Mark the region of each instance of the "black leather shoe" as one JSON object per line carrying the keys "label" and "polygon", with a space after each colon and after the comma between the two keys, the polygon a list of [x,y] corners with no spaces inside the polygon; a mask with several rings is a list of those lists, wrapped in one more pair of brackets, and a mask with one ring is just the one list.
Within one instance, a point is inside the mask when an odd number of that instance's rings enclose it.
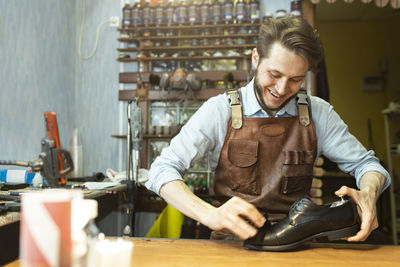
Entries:
{"label": "black leather shoe", "polygon": [[271,251],[282,251],[293,250],[306,241],[316,238],[323,237],[328,237],[328,240],[337,240],[355,235],[359,230],[359,225],[357,221],[357,213],[351,200],[338,201],[330,204],[320,205],[313,203],[309,197],[303,197],[295,202],[291,207],[287,216],[276,224],[271,226],[268,222],[260,228],[257,234],[253,237],[244,241],[244,247],[254,250]]}

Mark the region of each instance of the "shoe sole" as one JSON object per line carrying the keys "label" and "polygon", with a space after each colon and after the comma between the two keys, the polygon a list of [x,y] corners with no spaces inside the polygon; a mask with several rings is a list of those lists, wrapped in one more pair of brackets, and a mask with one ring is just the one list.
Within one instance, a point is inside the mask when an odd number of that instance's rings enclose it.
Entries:
{"label": "shoe sole", "polygon": [[263,245],[258,245],[248,244],[244,243],[244,247],[248,249],[262,251],[287,251],[292,250],[298,247],[305,242],[315,238],[326,237],[331,241],[352,236],[359,231],[359,225],[355,223],[355,225],[337,230],[318,233],[308,237],[296,242],[288,244],[271,246]]}

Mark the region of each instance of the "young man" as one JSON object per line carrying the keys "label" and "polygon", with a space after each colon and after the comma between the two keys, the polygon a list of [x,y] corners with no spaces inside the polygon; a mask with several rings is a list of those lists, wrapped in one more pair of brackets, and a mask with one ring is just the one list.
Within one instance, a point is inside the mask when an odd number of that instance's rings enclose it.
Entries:
{"label": "young man", "polygon": [[[266,220],[260,211],[266,212],[272,221],[281,219],[296,200],[309,192],[311,186],[313,163],[322,154],[338,164],[340,169],[355,176],[359,190],[344,186],[335,193],[340,196],[348,195],[358,205],[362,222],[360,231],[354,236],[348,238],[348,241],[363,241],[378,225],[376,215],[376,202],[381,192],[389,186],[390,178],[375,156],[373,151],[367,151],[354,136],[349,133],[347,125],[341,120],[330,104],[319,98],[312,96],[308,97],[299,90],[306,77],[307,71],[316,69],[322,55],[319,37],[310,25],[302,19],[288,17],[279,19],[270,19],[262,25],[257,46],[252,52],[252,63],[256,70],[255,78],[244,87],[209,99],[192,117],[151,166],[150,179],[145,186],[157,193],[166,201],[181,212],[214,230],[227,230],[243,240],[254,236]],[[210,157],[211,167],[215,170],[214,189],[215,193],[226,201],[222,206],[215,207],[205,202],[193,194],[183,181],[182,176],[192,163],[208,153]]]}

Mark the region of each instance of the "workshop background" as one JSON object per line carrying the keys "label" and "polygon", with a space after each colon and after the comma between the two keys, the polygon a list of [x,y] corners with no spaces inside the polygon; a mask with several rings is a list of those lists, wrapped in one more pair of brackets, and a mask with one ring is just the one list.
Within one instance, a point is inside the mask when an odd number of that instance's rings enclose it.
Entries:
{"label": "workshop background", "polygon": [[[96,0],[76,0],[60,1],[38,0],[0,0],[0,137],[0,158],[6,160],[33,160],[40,152],[40,139],[45,136],[43,112],[56,111],[62,147],[67,149],[74,127],[79,129],[82,141],[84,174],[89,175],[110,168],[121,171],[125,169],[125,141],[110,137],[114,134],[125,134],[126,125],[126,103],[118,100],[118,89],[123,89],[118,82],[118,74],[122,67],[118,61],[119,31],[105,22],[112,16],[120,16],[124,1]],[[316,26],[324,44],[331,101],[337,111],[349,126],[351,132],[368,148],[375,148],[378,156],[385,162],[386,154],[382,111],[389,102],[400,96],[400,59],[399,12],[388,5],[383,8],[376,7],[374,3],[362,4],[359,0],[349,5],[340,0],[333,4],[322,1],[316,6]],[[384,77],[385,84],[381,91],[364,91],[363,78],[372,76]],[[82,60],[94,50],[98,28],[99,32],[97,51],[90,59]],[[260,1],[262,10],[275,1]],[[372,137],[368,133],[368,119],[372,126]],[[359,16],[354,16],[354,9],[358,10]],[[77,53],[81,42],[81,56]]]}
{"label": "workshop background", "polygon": [[[79,129],[82,141],[84,174],[89,175],[93,172],[104,171],[109,167],[118,170],[118,156],[122,157],[118,150],[122,142],[110,136],[119,133],[119,106],[124,104],[118,101],[118,76],[119,68],[117,47],[119,32],[107,23],[100,28],[98,47],[94,56],[87,60],[81,60],[78,54],[78,48],[81,24],[83,24],[82,45],[81,49],[83,57],[87,57],[94,48],[97,27],[112,16],[121,16],[120,1],[100,0],[74,0],[60,1],[38,0],[20,0],[16,1],[0,0],[0,85],[1,89],[0,108],[1,119],[0,128],[0,158],[6,160],[32,160],[40,154],[40,140],[45,136],[44,111],[56,111],[62,147],[68,149],[74,127]],[[83,1],[85,5],[85,14],[83,23],[82,7]]]}

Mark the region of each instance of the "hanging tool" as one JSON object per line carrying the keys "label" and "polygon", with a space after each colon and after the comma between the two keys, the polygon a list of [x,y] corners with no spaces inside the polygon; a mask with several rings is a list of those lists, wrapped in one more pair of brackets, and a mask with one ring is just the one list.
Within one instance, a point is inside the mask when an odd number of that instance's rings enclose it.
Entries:
{"label": "hanging tool", "polygon": [[[54,140],[55,144],[55,148],[61,149],[58,127],[56,116],[56,112],[45,112],[44,115],[45,119],[46,135],[49,138]],[[62,156],[63,155],[59,154],[58,159],[59,169],[62,173],[63,169],[63,165],[62,160],[63,162]],[[63,175],[60,178],[60,183],[64,185],[66,184],[66,179]]]}
{"label": "hanging tool", "polygon": [[[126,164],[127,180],[121,182],[127,185],[127,194],[123,204],[121,205],[126,212],[127,218],[127,223],[123,230],[123,235],[129,237],[134,235],[132,230],[135,219],[134,217],[135,215],[134,210],[137,197],[138,176],[140,164],[139,156],[140,154],[140,147],[143,133],[142,128],[142,111],[138,104],[138,97],[136,97],[132,107],[132,101],[129,101],[127,107],[127,117],[128,121],[127,130],[127,147],[126,158],[127,162]],[[131,164],[132,168],[133,178],[131,175]]]}
{"label": "hanging tool", "polygon": [[127,181],[131,181],[130,169],[131,165],[131,138],[131,109],[132,101],[128,101],[127,108],[127,122],[128,120],[127,126],[126,153],[126,173]]}
{"label": "hanging tool", "polygon": [[161,89],[172,90],[183,90],[185,93],[189,90],[193,91],[197,91],[201,89],[201,82],[194,73],[186,74],[181,68],[177,68],[173,73],[163,73],[160,78],[159,85]]}
{"label": "hanging tool", "polygon": [[140,151],[140,147],[143,136],[142,125],[142,109],[139,107],[138,102],[138,98],[135,98],[135,103],[133,107],[132,114],[131,126],[132,134],[132,149],[134,157],[132,157],[133,175],[133,179],[137,184],[138,182],[138,176],[140,164],[140,157],[139,159]]}

